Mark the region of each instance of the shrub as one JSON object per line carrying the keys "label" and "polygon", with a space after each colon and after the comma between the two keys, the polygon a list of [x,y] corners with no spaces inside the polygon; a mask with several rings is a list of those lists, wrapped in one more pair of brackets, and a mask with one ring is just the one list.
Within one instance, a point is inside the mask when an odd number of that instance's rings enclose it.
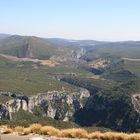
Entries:
{"label": "shrub", "polygon": [[22,133],[23,131],[23,127],[17,126],[17,128],[16,126],[14,130],[19,133]]}
{"label": "shrub", "polygon": [[105,132],[102,138],[102,139],[109,140],[125,140],[126,136],[126,134],[124,133],[122,133],[110,132],[106,132],[106,134]]}
{"label": "shrub", "polygon": [[64,137],[77,138],[87,138],[88,134],[86,130],[78,128],[74,128],[70,129],[65,129],[61,131],[61,136]]}
{"label": "shrub", "polygon": [[98,132],[93,132],[88,135],[88,138],[91,139],[99,139],[103,138],[104,135],[100,132],[96,131]]}
{"label": "shrub", "polygon": [[13,130],[11,128],[5,127],[3,133],[4,134],[8,134],[13,132]]}
{"label": "shrub", "polygon": [[129,135],[127,140],[140,140],[140,134],[132,133],[134,134]]}
{"label": "shrub", "polygon": [[24,128],[23,134],[26,135],[30,134],[31,132],[31,128],[27,127],[29,128]]}
{"label": "shrub", "polygon": [[8,134],[13,132],[12,129],[8,128],[7,128],[4,133],[4,134]]}
{"label": "shrub", "polygon": [[32,133],[40,134],[41,132],[42,125],[38,124],[34,124],[30,125],[30,127]]}
{"label": "shrub", "polygon": [[51,126],[42,126],[39,124],[33,124],[29,126],[31,127],[24,128],[19,126],[14,128],[13,131],[10,127],[6,126],[0,126],[0,128],[3,132],[5,134],[11,133],[11,132],[15,131],[19,133],[19,134],[26,135],[30,134],[32,132],[36,134],[41,134],[45,135],[61,137],[74,138],[84,138],[100,140],[140,140],[140,134],[138,133],[128,133],[110,132],[104,132],[104,133],[99,131],[91,132],[88,133],[85,129],[77,128],[68,129],[64,129],[60,130]]}
{"label": "shrub", "polygon": [[45,135],[54,136],[60,136],[60,130],[55,128],[51,126],[45,126],[41,128],[41,134]]}

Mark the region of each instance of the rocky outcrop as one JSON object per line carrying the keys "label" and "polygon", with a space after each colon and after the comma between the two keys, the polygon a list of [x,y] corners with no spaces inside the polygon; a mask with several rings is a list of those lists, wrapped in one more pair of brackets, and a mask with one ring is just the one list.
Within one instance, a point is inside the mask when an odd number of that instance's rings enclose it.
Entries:
{"label": "rocky outcrop", "polygon": [[138,94],[139,93],[132,95],[131,100],[132,98],[132,103],[134,107],[134,108],[140,115],[140,93]]}
{"label": "rocky outcrop", "polygon": [[12,120],[11,110],[7,105],[1,104],[0,107],[0,119],[5,119]]}
{"label": "rocky outcrop", "polygon": [[28,43],[24,45],[20,47],[20,48],[17,52],[17,57],[22,58],[28,58],[33,57],[33,54],[32,53],[30,43],[29,45]]}
{"label": "rocky outcrop", "polygon": [[[3,108],[0,108],[0,110],[2,113],[2,115],[0,114],[1,117],[5,117],[8,119],[9,119],[7,114],[9,114],[11,116],[11,112],[16,112],[22,109],[25,111],[33,112],[35,108],[36,107],[38,106],[42,108],[44,112],[44,115],[48,116],[46,117],[51,117],[51,118],[60,120],[67,121],[70,119],[72,119],[74,113],[78,110],[84,106],[84,100],[90,96],[89,92],[87,90],[83,89],[82,88],[80,92],[75,92],[71,93],[64,91],[59,91],[61,92],[55,91],[53,91],[45,93],[40,93],[40,94],[28,97],[29,96],[17,96],[11,100],[10,100],[5,104],[7,105],[3,105]],[[11,119],[13,118],[9,118]]]}

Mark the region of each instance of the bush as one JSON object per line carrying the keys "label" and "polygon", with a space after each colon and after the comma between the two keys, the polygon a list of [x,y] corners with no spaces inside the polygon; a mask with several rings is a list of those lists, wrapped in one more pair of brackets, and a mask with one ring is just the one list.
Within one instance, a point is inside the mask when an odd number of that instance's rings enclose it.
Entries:
{"label": "bush", "polygon": [[0,126],[0,129],[3,130],[4,134],[6,134],[10,133],[14,131],[18,132],[18,133],[23,135],[27,135],[33,132],[33,133],[38,134],[53,136],[59,137],[76,138],[84,138],[100,140],[140,140],[140,134],[138,133],[128,133],[110,132],[99,132],[101,131],[89,132],[89,133],[84,129],[79,128],[63,129],[62,130],[55,128],[51,126],[42,126],[39,124],[33,124],[28,127],[24,128],[19,126],[12,129],[7,126]]}
{"label": "bush", "polygon": [[14,130],[20,134],[22,134],[24,129],[23,127],[17,126],[17,128],[16,126]]}
{"label": "bush", "polygon": [[60,136],[60,130],[55,128],[51,126],[45,126],[41,128],[41,134],[45,135],[54,136]]}
{"label": "bush", "polygon": [[91,139],[99,139],[103,138],[103,134],[102,133],[97,131],[98,132],[93,132],[88,135],[88,138]]}
{"label": "bush", "polygon": [[65,129],[61,131],[61,136],[64,137],[77,138],[87,138],[88,134],[86,130],[79,128],[74,128],[70,129]]}
{"label": "bush", "polygon": [[27,135],[31,133],[31,128],[27,127],[29,128],[24,128],[23,135]]}
{"label": "bush", "polygon": [[38,124],[33,124],[29,126],[31,130],[32,133],[40,134],[41,132],[42,125]]}
{"label": "bush", "polygon": [[8,134],[13,132],[14,131],[10,128],[5,128],[3,132],[3,134]]}

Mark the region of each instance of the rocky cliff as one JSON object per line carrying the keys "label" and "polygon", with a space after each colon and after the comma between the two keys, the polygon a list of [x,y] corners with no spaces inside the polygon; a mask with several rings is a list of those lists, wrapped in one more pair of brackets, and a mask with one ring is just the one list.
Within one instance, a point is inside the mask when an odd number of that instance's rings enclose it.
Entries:
{"label": "rocky cliff", "polygon": [[85,107],[79,110],[75,113],[75,121],[79,124],[83,126],[91,126],[96,124],[96,126],[102,126],[110,128],[114,130],[121,131],[134,131],[139,128],[140,128],[140,94],[131,92],[131,94],[129,89],[129,91],[118,89],[120,88],[114,88],[113,90],[105,91],[98,94],[93,95],[95,96],[90,97],[85,106]]}
{"label": "rocky cliff", "polygon": [[12,119],[12,114],[13,112],[17,112],[21,109],[25,111],[33,112],[36,106],[37,107],[43,108],[42,109],[44,113],[44,116],[51,117],[51,118],[60,120],[67,121],[72,119],[75,112],[84,106],[84,102],[90,95],[88,91],[84,89],[80,89],[82,90],[76,93],[75,92],[73,93],[66,92],[65,90],[63,91],[57,92],[59,91],[52,91],[45,93],[41,93],[37,95],[29,96],[24,96],[18,95],[11,93],[4,93],[3,96],[11,96],[13,99],[10,100],[5,103],[0,105],[0,118],[3,119]]}

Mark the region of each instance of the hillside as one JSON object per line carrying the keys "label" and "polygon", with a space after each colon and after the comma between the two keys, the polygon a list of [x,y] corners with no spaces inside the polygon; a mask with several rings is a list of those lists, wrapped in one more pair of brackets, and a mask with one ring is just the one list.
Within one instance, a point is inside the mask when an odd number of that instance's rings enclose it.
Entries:
{"label": "hillside", "polygon": [[31,37],[24,36],[12,35],[14,36],[7,37],[0,41],[0,52],[5,54],[12,55],[23,58],[25,57],[38,58],[44,59],[48,59],[53,55],[62,54],[63,51],[61,47],[57,48],[54,46],[48,43],[49,42],[45,39],[31,36]]}
{"label": "hillside", "polygon": [[139,64],[140,42],[106,42],[91,40],[78,40],[56,39],[48,39],[31,36],[10,35],[0,39],[0,115],[1,119],[0,123],[2,123],[26,125],[30,123],[38,122],[42,124],[47,123],[63,125],[63,121],[67,121],[69,126],[77,124],[81,126],[94,127],[105,127],[120,131],[135,131],[135,129],[140,128],[138,121],[140,120],[140,106],[139,102],[140,84],[140,71]]}

